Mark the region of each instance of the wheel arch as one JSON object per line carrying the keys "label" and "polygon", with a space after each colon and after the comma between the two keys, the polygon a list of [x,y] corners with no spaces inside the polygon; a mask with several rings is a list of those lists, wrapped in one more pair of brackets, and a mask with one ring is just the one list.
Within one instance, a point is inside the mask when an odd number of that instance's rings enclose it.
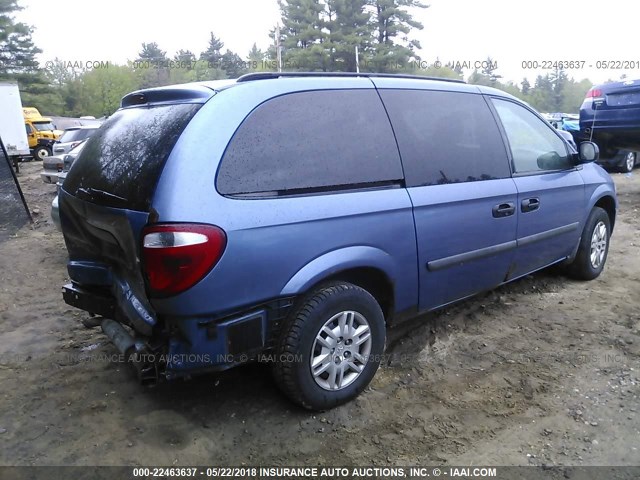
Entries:
{"label": "wheel arch", "polygon": [[616,211],[617,207],[616,200],[612,196],[608,195],[604,195],[599,198],[594,202],[593,207],[598,207],[603,209],[607,214],[609,218],[611,231],[612,233],[614,228],[616,217]]}
{"label": "wheel arch", "polygon": [[365,246],[355,246],[329,252],[311,261],[301,269],[290,279],[280,293],[284,296],[297,296],[306,294],[322,284],[333,282],[342,281],[354,284],[368,291],[380,305],[386,320],[392,318],[395,312],[395,276],[396,269],[395,264],[390,255],[377,248]]}

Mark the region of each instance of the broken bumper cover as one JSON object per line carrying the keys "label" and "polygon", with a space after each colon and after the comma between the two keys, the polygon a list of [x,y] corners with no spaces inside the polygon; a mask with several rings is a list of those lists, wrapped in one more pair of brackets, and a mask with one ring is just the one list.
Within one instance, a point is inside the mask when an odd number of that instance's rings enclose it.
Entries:
{"label": "broken bumper cover", "polygon": [[[282,299],[215,320],[198,317],[164,319],[162,333],[153,328],[157,323],[155,316],[147,312],[131,291],[123,287],[117,280],[111,290],[83,288],[74,283],[63,286],[63,297],[67,304],[110,320],[103,324],[103,331],[107,325],[112,333],[105,332],[121,351],[121,345],[127,345],[126,351],[135,344],[135,359],[144,365],[143,369],[138,368],[140,379],[148,382],[150,373],[170,379],[188,376],[209,371],[220,371],[254,360],[261,353],[271,348],[280,325],[292,303],[292,299]],[[128,333],[123,327],[116,328],[115,322],[129,324],[135,332]]]}
{"label": "broken bumper cover", "polygon": [[73,283],[63,286],[63,299],[69,305],[109,319],[117,319],[124,316],[136,332],[149,338],[153,332],[153,328],[157,323],[156,317],[146,310],[124,282],[115,281],[110,292],[101,288],[95,290],[81,287]]}

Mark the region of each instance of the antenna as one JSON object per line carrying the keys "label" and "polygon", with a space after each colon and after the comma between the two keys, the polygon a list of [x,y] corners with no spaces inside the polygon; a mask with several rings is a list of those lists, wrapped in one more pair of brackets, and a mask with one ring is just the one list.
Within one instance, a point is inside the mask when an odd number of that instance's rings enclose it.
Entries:
{"label": "antenna", "polygon": [[593,136],[596,118],[597,112],[597,108],[599,104],[599,103],[594,100],[593,101],[594,115],[593,117],[592,124],[589,141],[592,142],[593,140]]}

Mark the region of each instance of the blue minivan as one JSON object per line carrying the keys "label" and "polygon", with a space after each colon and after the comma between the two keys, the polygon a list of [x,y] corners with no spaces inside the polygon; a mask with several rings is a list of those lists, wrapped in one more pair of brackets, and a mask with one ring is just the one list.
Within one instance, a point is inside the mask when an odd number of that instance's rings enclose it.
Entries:
{"label": "blue minivan", "polygon": [[256,73],[236,80],[172,86],[134,92],[123,98],[121,108],[90,138],[58,194],[62,228],[68,252],[71,283],[62,287],[65,302],[95,315],[96,321],[147,382],[225,369],[251,361],[270,362],[278,386],[295,402],[309,409],[327,409],[353,399],[368,385],[377,370],[385,347],[386,328],[406,318],[430,311],[560,262],[575,279],[594,280],[604,268],[617,208],[615,188],[609,175],[597,165],[598,147],[585,141],[577,154],[540,115],[514,97],[494,89],[447,80],[377,74]]}

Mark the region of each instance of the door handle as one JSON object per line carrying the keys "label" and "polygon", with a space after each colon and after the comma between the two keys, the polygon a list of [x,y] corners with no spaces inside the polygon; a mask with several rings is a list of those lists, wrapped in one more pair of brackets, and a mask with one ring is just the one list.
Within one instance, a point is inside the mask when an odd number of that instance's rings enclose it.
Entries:
{"label": "door handle", "polygon": [[521,211],[524,213],[534,211],[540,208],[540,200],[537,198],[528,198],[530,199],[526,199],[521,202]]}
{"label": "door handle", "polygon": [[515,213],[515,203],[504,203],[494,206],[492,210],[493,217],[500,218],[510,216]]}

